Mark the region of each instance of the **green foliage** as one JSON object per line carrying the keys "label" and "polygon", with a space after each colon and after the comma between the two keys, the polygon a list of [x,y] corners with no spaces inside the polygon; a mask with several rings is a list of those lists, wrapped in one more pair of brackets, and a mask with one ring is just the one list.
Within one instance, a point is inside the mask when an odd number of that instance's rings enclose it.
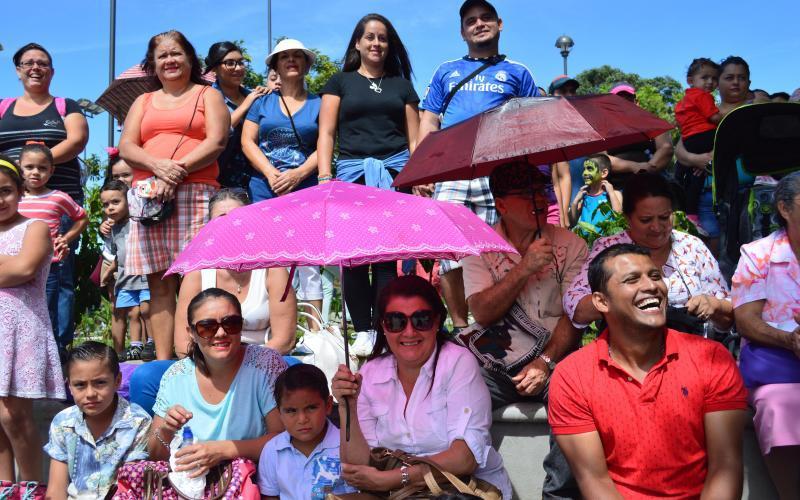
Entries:
{"label": "green foliage", "polygon": [[586,241],[587,245],[591,248],[594,243],[598,238],[615,234],[624,231],[628,226],[627,220],[621,213],[614,211],[608,201],[604,201],[598,205],[592,215],[593,217],[598,211],[608,217],[596,225],[581,221],[572,229],[575,233]]}
{"label": "green foliage", "polygon": [[98,230],[103,218],[100,196],[100,190],[107,166],[103,165],[97,155],[92,155],[84,160],[84,166],[87,176],[87,180],[84,185],[85,200],[84,207],[89,218],[89,225],[82,235],[80,248],[76,255],[76,278],[75,301],[76,337],[87,336],[107,336],[110,332],[110,304],[106,313],[101,305],[102,290],[90,281],[90,277],[100,258],[101,240]]}
{"label": "green foliage", "polygon": [[637,88],[637,100],[641,107],[674,124],[674,106],[683,96],[683,90],[680,82],[669,76],[662,76],[651,78],[645,78],[635,73],[626,73],[620,69],[606,65],[594,68],[582,72],[575,77],[580,84],[578,93],[584,95],[609,92],[613,84],[620,81],[625,81]]}
{"label": "green foliage", "polygon": [[307,87],[309,92],[318,94],[330,78],[332,76],[340,70],[340,66],[339,62],[332,60],[329,56],[322,54],[317,49],[311,49],[317,56],[315,62],[306,78]]}

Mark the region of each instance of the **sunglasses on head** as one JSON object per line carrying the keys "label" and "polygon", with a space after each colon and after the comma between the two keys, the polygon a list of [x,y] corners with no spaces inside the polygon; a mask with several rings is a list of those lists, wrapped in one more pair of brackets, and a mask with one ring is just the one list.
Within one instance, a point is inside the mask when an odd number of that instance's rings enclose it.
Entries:
{"label": "sunglasses on head", "polygon": [[382,322],[383,327],[385,332],[394,333],[399,333],[404,331],[409,321],[409,319],[414,330],[421,331],[429,330],[434,327],[434,312],[431,310],[418,310],[409,316],[399,312],[389,312],[385,313]]}
{"label": "sunglasses on head", "polygon": [[243,320],[242,316],[236,315],[224,316],[220,321],[212,319],[205,319],[197,321],[192,327],[199,337],[206,339],[213,338],[221,326],[227,335],[240,335],[243,328]]}

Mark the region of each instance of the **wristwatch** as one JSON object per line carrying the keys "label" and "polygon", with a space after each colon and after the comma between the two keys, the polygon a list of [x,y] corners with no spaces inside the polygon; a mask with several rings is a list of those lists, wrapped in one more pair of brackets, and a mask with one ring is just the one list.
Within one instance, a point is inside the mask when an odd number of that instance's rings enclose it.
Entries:
{"label": "wristwatch", "polygon": [[550,374],[552,374],[556,366],[556,363],[547,355],[543,353],[538,357],[540,358],[545,362],[549,370]]}

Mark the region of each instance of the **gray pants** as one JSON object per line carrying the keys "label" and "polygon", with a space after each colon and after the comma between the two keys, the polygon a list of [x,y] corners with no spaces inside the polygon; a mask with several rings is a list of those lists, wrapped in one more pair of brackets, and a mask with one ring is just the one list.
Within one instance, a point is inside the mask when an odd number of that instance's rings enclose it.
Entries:
{"label": "gray pants", "polygon": [[[575,479],[571,472],[567,461],[556,442],[551,432],[549,437],[550,449],[543,463],[543,467],[546,475],[542,490],[543,498],[548,500],[565,499],[578,499],[582,498]],[[534,396],[522,396],[517,392],[514,384],[507,376],[490,372],[482,369],[482,374],[490,393],[493,410],[518,402],[536,402],[547,403],[549,384],[549,378],[543,392]]]}

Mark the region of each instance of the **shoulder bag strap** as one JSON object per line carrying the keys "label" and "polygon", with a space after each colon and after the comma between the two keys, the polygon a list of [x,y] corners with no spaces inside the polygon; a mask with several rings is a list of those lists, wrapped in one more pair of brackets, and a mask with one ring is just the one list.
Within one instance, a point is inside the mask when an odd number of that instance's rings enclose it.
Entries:
{"label": "shoulder bag strap", "polygon": [[16,98],[12,97],[10,98],[5,98],[0,101],[0,119],[2,118],[13,103],[15,102]]}
{"label": "shoulder bag strap", "polygon": [[452,99],[458,90],[474,77],[489,67],[493,66],[504,60],[507,57],[504,55],[498,55],[490,58],[482,65],[467,76],[452,88],[446,97],[443,104],[442,110],[440,111],[440,115],[444,115]]}
{"label": "shoulder bag strap", "polygon": [[301,149],[304,148],[304,144],[296,128],[292,115],[291,111],[288,106],[282,94],[278,91],[278,95],[285,108],[293,131],[296,138]]}
{"label": "shoulder bag strap", "polygon": [[190,120],[180,137],[175,149],[171,155],[169,159],[173,159],[178,150],[182,143],[186,135],[189,131],[195,115],[197,111],[200,98],[201,98],[208,87],[204,86],[198,93],[198,94]]}

